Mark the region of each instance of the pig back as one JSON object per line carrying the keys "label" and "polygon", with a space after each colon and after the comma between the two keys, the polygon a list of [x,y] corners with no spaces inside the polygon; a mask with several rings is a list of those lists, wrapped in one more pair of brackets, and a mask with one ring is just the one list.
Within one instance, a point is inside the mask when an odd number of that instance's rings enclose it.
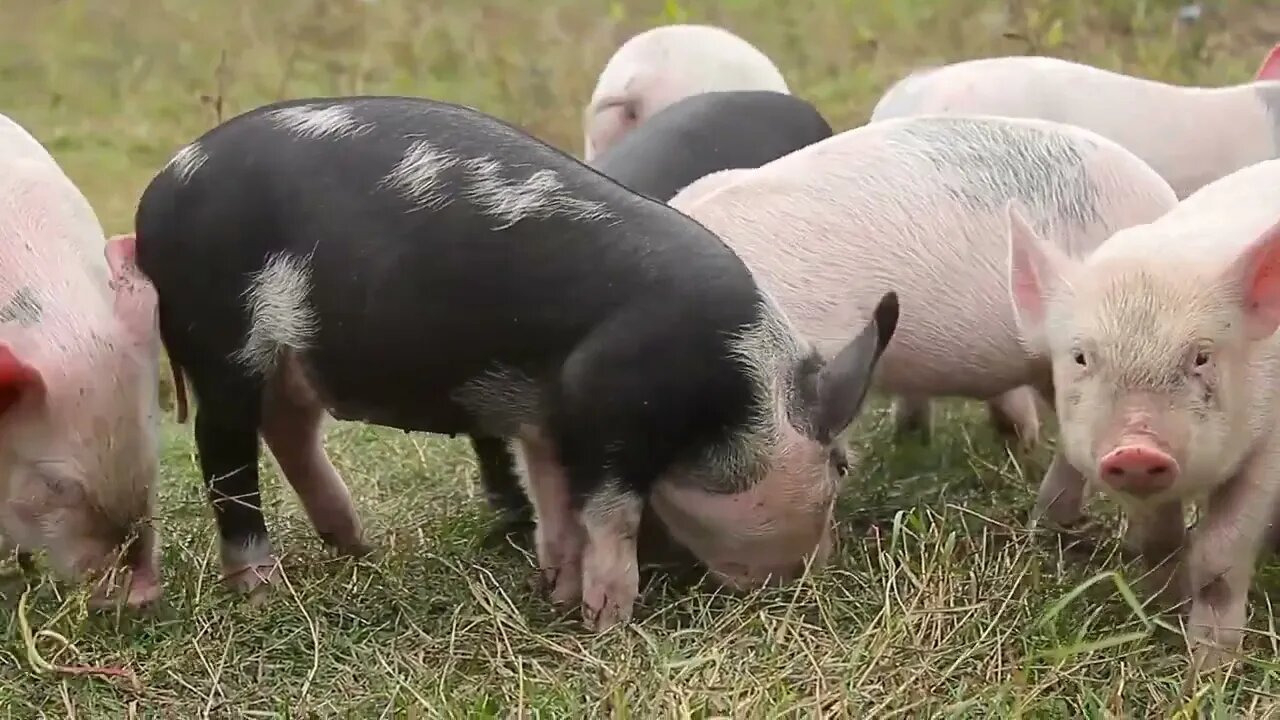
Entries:
{"label": "pig back", "polygon": [[26,328],[40,326],[44,332],[65,331],[77,333],[87,326],[108,321],[110,290],[103,232],[85,198],[51,159],[33,153],[0,159],[0,260],[0,321]]}
{"label": "pig back", "polygon": [[1076,257],[1088,252],[1124,224],[1152,220],[1177,202],[1170,188],[1154,171],[1116,144],[1086,131],[1041,121],[978,117],[928,117],[878,123],[847,131],[754,170],[743,172],[719,190],[694,197],[686,208],[679,196],[671,202],[720,235],[744,260],[762,285],[775,295],[802,332],[830,354],[865,321],[883,291],[898,291],[903,315],[879,370],[881,386],[893,392],[989,397],[1028,382],[1028,358],[1019,340],[1007,286],[1007,204],[1016,203],[1038,232]]}
{"label": "pig back", "polygon": [[51,229],[53,233],[28,234],[23,236],[24,241],[44,244],[59,239],[68,246],[41,250],[56,255],[69,249],[73,251],[77,263],[100,281],[101,289],[105,292],[109,274],[104,255],[105,237],[98,217],[87,199],[43,145],[23,127],[7,116],[0,114],[0,166],[4,167],[4,176],[0,181],[11,201],[5,212],[11,214],[6,221],[13,223],[21,216],[34,217],[38,207],[40,224]]}
{"label": "pig back", "polygon": [[[637,195],[553,148],[495,119],[459,106],[418,99],[365,97],[356,99],[306,99],[266,106],[215,128],[175,156],[199,162],[180,161],[158,176],[143,194],[137,216],[139,266],[158,289],[165,345],[185,357],[226,357],[241,352],[252,330],[245,300],[264,268],[285,268],[309,321],[307,343],[291,341],[326,392],[385,409],[435,432],[459,432],[458,408],[425,409],[419,398],[444,398],[499,365],[535,385],[558,382],[557,367],[599,327],[632,316],[632,340],[687,347],[721,341],[719,331],[740,327],[756,318],[758,291],[744,264],[712,234],[662,203]],[[380,369],[376,383],[368,377],[371,362]]]}
{"label": "pig back", "polygon": [[590,163],[601,172],[633,190],[666,202],[682,188],[707,175],[724,170],[757,167],[831,135],[831,128],[815,107],[800,98],[773,91],[704,92],[678,101],[636,128]]}

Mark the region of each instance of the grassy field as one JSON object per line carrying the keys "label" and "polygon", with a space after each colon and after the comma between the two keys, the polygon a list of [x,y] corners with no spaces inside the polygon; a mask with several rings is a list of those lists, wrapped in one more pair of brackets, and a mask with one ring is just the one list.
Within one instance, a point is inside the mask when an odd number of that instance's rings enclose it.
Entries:
{"label": "grassy field", "polygon": [[[1188,700],[1178,693],[1186,663],[1182,638],[1124,598],[1139,569],[1118,554],[1115,516],[1103,502],[1092,503],[1102,529],[1077,544],[1022,529],[1047,450],[1019,460],[1005,453],[970,403],[940,406],[934,444],[890,444],[883,402],[869,410],[854,436],[863,461],[840,500],[841,550],[833,568],[792,586],[737,599],[655,574],[647,580],[635,624],[593,637],[580,629],[576,614],[561,618],[527,586],[534,558],[516,547],[490,548],[481,543],[492,519],[477,490],[475,465],[463,442],[334,423],[328,449],[352,489],[378,553],[360,562],[329,559],[265,454],[264,503],[287,579],[265,605],[251,608],[219,587],[214,527],[201,490],[189,426],[167,425],[159,524],[164,541],[166,599],[148,615],[87,614],[82,598],[48,582],[33,587],[26,614],[16,612],[24,582],[8,567],[0,581],[0,717],[159,718],[466,717],[1174,717],[1280,717],[1280,646],[1268,599],[1280,576],[1265,570],[1253,597],[1249,657],[1229,678],[1207,679]],[[838,130],[859,125],[885,87],[916,65],[994,54],[1048,53],[1161,79],[1216,85],[1246,80],[1280,33],[1280,5],[1273,0],[1207,2],[1199,22],[1179,25],[1171,0],[726,0],[691,3],[587,0],[45,0],[0,2],[0,109],[32,130],[89,196],[110,233],[128,231],[138,193],[175,150],[218,120],[276,98],[339,93],[403,93],[460,101],[507,119],[575,154],[580,151],[580,114],[600,67],[627,35],[666,22],[711,22],[731,28],[773,56],[798,94],[815,101]],[[135,682],[37,672],[19,620],[40,634],[32,645],[48,662],[129,668]]]}

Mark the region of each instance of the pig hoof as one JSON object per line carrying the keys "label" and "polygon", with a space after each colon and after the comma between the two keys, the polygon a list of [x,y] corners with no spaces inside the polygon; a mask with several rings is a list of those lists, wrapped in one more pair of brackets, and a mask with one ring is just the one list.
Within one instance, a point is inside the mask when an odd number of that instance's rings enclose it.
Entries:
{"label": "pig hoof", "polygon": [[250,595],[250,604],[256,604],[262,600],[261,596],[265,594],[266,588],[277,579],[279,571],[279,563],[273,558],[268,560],[261,561],[224,569],[223,581],[236,593]]}
{"label": "pig hoof", "polygon": [[559,568],[553,568],[545,570],[541,574],[544,592],[549,592],[551,602],[558,607],[564,607],[580,601],[582,592],[581,579],[581,570],[575,565],[566,565]]}
{"label": "pig hoof", "polygon": [[19,551],[17,554],[17,562],[20,569],[25,575],[33,575],[38,571],[33,557],[31,553]]}
{"label": "pig hoof", "polygon": [[587,629],[597,632],[602,632],[616,625],[624,624],[630,621],[637,592],[628,592],[629,588],[612,589],[605,587],[595,587],[585,591],[583,597],[583,620]]}
{"label": "pig hoof", "polygon": [[1202,675],[1212,673],[1225,667],[1231,659],[1231,654],[1218,647],[1207,644],[1197,644],[1192,653],[1192,659],[1182,686],[1184,696],[1192,696]]}
{"label": "pig hoof", "polygon": [[373,548],[360,537],[354,537],[333,533],[319,533],[320,538],[325,545],[333,549],[341,556],[357,558],[366,556],[373,552]]}

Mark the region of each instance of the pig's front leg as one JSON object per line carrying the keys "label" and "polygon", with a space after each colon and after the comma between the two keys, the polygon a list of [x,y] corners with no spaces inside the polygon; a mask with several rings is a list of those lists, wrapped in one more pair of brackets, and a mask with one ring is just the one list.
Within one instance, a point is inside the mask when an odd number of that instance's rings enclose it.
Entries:
{"label": "pig's front leg", "polygon": [[224,373],[213,373],[204,368],[188,368],[198,403],[195,422],[195,434],[201,469],[219,533],[224,581],[234,590],[248,594],[273,580],[279,568],[273,553],[261,508],[258,472],[259,429],[262,406],[262,392],[256,384],[243,379],[227,379]]}
{"label": "pig's front leg", "polygon": [[911,395],[901,395],[894,398],[892,406],[892,418],[895,436],[901,438],[911,434],[918,434],[924,443],[930,443],[932,435],[932,406],[929,398]]}
{"label": "pig's front leg", "polygon": [[1067,461],[1061,449],[1057,448],[1054,453],[1052,460],[1041,482],[1032,515],[1034,520],[1045,519],[1051,525],[1059,529],[1069,529],[1079,526],[1084,519],[1083,509],[1086,480],[1082,474]]}
{"label": "pig's front leg", "polygon": [[581,512],[582,525],[586,528],[587,539],[583,562],[583,584],[582,599],[584,620],[588,628],[601,631],[618,624],[629,622],[639,590],[637,543],[644,503],[641,496],[614,483],[610,483],[588,496]]}
{"label": "pig's front leg", "polygon": [[1179,604],[1187,598],[1181,559],[1181,553],[1186,534],[1182,501],[1173,501],[1150,506],[1135,504],[1125,508],[1127,527],[1122,543],[1126,549],[1141,556],[1150,571],[1147,580],[1151,587],[1159,591],[1160,599],[1169,604]]}
{"label": "pig's front leg", "polygon": [[1242,644],[1247,612],[1247,598],[1260,551],[1267,538],[1280,487],[1280,459],[1274,449],[1264,448],[1236,475],[1209,497],[1199,522],[1193,532],[1187,563],[1191,600],[1188,632],[1194,648],[1192,673],[1219,665]]}
{"label": "pig's front leg", "polygon": [[540,433],[530,431],[510,446],[515,459],[515,467],[522,479],[532,504],[535,520],[535,544],[542,584],[550,593],[552,601],[558,605],[565,605],[579,601],[582,593],[582,556],[585,543],[585,531],[572,507],[568,478],[553,447]]}

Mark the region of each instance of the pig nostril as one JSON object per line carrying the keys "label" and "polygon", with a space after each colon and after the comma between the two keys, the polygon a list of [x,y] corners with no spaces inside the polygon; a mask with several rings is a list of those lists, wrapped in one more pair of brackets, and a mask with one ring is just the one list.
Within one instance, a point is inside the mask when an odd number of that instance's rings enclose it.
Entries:
{"label": "pig nostril", "polygon": [[1153,476],[1164,474],[1169,470],[1168,466],[1164,464],[1157,464],[1148,468],[1147,473],[1148,475]]}

